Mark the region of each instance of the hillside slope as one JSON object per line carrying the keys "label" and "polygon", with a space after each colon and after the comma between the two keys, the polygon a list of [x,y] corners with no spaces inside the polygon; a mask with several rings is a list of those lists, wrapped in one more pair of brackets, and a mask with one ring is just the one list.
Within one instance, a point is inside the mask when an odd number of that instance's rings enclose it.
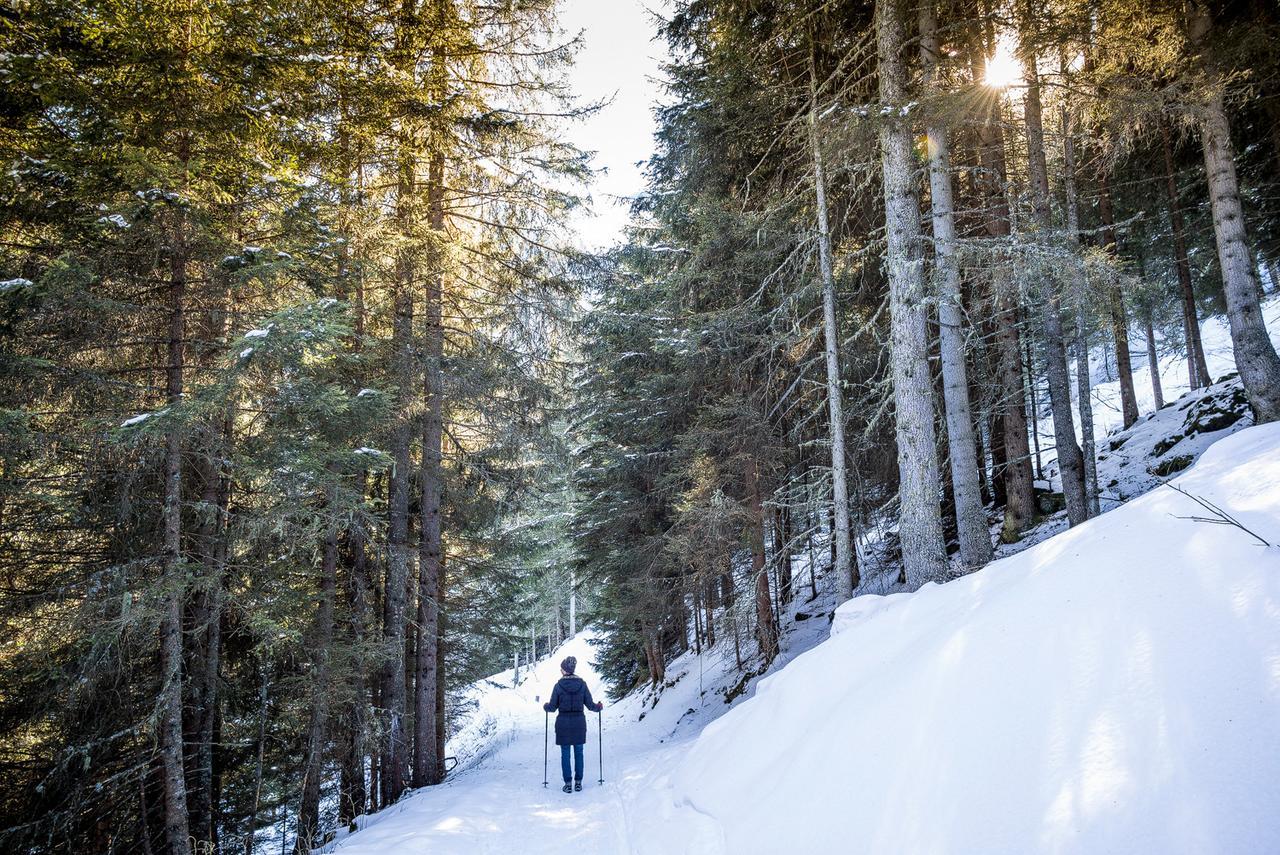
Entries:
{"label": "hillside slope", "polygon": [[[1238,528],[1181,519],[1205,511],[1183,494],[1161,487],[1083,525],[956,581],[909,594],[858,597],[838,610],[832,636],[758,682],[754,696],[723,703],[724,667],[700,675],[691,655],[672,665],[674,683],[660,696],[637,692],[605,710],[605,785],[596,785],[596,732],[589,734],[587,790],[567,796],[555,790],[556,760],[552,747],[550,789],[541,786],[542,732],[534,696],[549,691],[559,656],[539,664],[527,682],[483,687],[475,728],[466,736],[479,763],[365,821],[368,827],[327,847],[342,853],[562,852],[762,855],[781,851],[899,853],[1275,853],[1280,846],[1280,621],[1280,547],[1266,547]],[[1272,543],[1280,542],[1280,424],[1246,429],[1214,444],[1175,484],[1216,504]],[[590,632],[565,644],[591,684]]]}
{"label": "hillside slope", "polygon": [[[1063,534],[957,581],[907,594],[859,597],[841,608],[833,637],[759,684],[755,697],[707,727],[673,776],[676,798],[719,820],[729,853],[768,853],[800,847],[819,852],[1184,852],[1259,853],[1280,851],[1280,618],[1280,548],[1263,546],[1240,529],[1177,518],[1205,513],[1188,497],[1163,487]],[[1176,484],[1213,502],[1274,543],[1280,542],[1280,424],[1251,428],[1214,444]]]}

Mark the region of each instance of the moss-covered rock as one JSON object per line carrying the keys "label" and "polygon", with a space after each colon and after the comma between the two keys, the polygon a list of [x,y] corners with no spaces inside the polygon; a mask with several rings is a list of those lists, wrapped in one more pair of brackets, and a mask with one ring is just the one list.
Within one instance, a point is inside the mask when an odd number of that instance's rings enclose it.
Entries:
{"label": "moss-covered rock", "polygon": [[1228,388],[1205,396],[1189,409],[1184,419],[1183,432],[1187,435],[1207,433],[1222,430],[1233,425],[1251,413],[1247,398],[1242,387],[1237,384]]}
{"label": "moss-covered rock", "polygon": [[1184,438],[1184,434],[1178,433],[1166,437],[1157,442],[1154,446],[1151,457],[1159,457],[1163,455],[1171,449]]}
{"label": "moss-covered rock", "polygon": [[1036,489],[1035,493],[1038,510],[1043,515],[1049,515],[1065,509],[1065,498],[1063,493],[1046,490]]}
{"label": "moss-covered rock", "polygon": [[1194,460],[1194,456],[1189,454],[1184,454],[1175,456],[1160,461],[1147,469],[1152,474],[1161,477],[1166,477],[1186,469]]}

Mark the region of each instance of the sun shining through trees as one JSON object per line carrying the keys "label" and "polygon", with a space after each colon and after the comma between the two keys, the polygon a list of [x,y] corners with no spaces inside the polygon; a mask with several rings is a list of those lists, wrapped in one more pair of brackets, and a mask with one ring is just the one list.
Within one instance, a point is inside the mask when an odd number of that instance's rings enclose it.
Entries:
{"label": "sun shining through trees", "polygon": [[1008,33],[1002,33],[998,38],[995,52],[986,62],[983,80],[988,87],[999,90],[1005,90],[1023,83],[1021,63],[1016,55],[1014,41]]}

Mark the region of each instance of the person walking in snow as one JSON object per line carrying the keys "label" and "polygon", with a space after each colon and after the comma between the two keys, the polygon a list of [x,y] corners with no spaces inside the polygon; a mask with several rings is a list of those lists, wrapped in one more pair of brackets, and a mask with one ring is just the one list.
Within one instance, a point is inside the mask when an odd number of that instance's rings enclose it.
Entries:
{"label": "person walking in snow", "polygon": [[[562,676],[555,686],[549,701],[543,706],[546,712],[558,712],[555,724],[556,743],[561,749],[562,773],[564,782],[563,791],[569,793],[575,790],[581,791],[584,766],[584,748],[587,732],[585,709],[601,712],[604,706],[602,702],[595,702],[584,680],[574,674],[576,667],[576,657],[568,656],[561,663]],[[574,767],[571,784],[570,753],[572,747]]]}

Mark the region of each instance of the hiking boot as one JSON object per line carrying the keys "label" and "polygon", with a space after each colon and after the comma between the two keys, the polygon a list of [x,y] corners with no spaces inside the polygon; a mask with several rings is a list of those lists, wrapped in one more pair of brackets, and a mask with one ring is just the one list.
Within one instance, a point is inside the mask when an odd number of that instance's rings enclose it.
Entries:
{"label": "hiking boot", "polygon": [[572,785],[568,782],[566,782],[561,790],[565,793],[571,793],[573,790]]}
{"label": "hiking boot", "polygon": [[582,789],[582,784],[581,780],[576,780],[574,783],[574,790],[580,792]]}

